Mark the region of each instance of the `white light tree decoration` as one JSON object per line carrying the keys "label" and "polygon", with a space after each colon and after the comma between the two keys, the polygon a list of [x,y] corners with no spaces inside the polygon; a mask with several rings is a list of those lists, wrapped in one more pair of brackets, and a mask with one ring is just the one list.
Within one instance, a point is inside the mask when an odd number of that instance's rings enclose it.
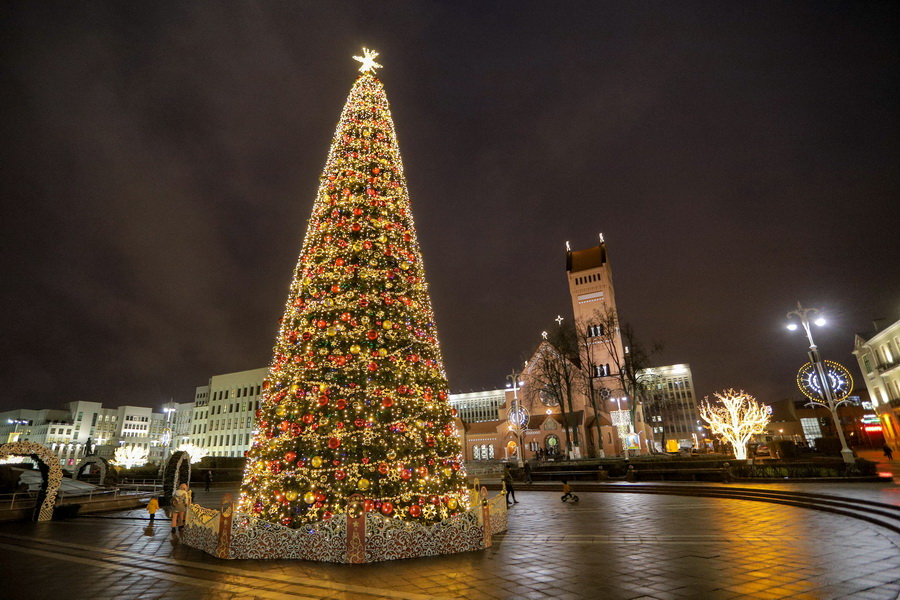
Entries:
{"label": "white light tree decoration", "polygon": [[114,454],[114,458],[110,461],[113,465],[120,466],[126,469],[145,465],[148,461],[149,451],[141,446],[133,445],[126,445],[118,447]]}
{"label": "white light tree decoration", "polygon": [[182,444],[177,447],[176,451],[182,451],[187,453],[190,457],[190,464],[196,464],[209,454],[207,450],[195,444],[187,442]]}
{"label": "white light tree decoration", "polygon": [[712,432],[722,437],[732,445],[736,459],[743,460],[747,458],[747,444],[753,436],[764,432],[770,419],[766,406],[756,401],[754,397],[742,391],[738,392],[733,389],[727,389],[722,394],[714,393],[719,402],[711,405],[707,396],[700,408],[700,415],[709,425]]}

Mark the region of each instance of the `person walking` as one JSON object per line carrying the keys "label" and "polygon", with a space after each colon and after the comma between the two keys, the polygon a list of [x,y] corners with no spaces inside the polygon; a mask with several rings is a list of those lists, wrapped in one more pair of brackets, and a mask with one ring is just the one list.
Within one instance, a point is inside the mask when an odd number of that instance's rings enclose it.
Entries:
{"label": "person walking", "polygon": [[207,470],[205,476],[205,491],[208,492],[210,491],[210,487],[212,480],[212,474],[211,470]]}
{"label": "person walking", "polygon": [[176,533],[178,529],[184,528],[185,516],[189,501],[188,487],[186,483],[182,483],[179,488],[173,493],[171,501],[172,513],[172,533]]}
{"label": "person walking", "polygon": [[893,452],[890,446],[885,443],[883,447],[883,453],[886,458],[890,461],[892,461],[893,457]]}
{"label": "person walking", "polygon": [[152,525],[155,519],[155,514],[159,509],[159,504],[157,496],[153,495],[149,501],[146,508],[149,514],[149,520]]}
{"label": "person walking", "polygon": [[512,475],[508,465],[505,468],[503,476],[503,481],[505,484],[507,492],[507,505],[508,507],[515,503],[519,503],[515,498]]}
{"label": "person walking", "polygon": [[531,467],[530,462],[526,461],[524,465],[524,469],[525,481],[527,483],[532,483]]}
{"label": "person walking", "polygon": [[563,494],[560,501],[565,502],[573,498],[573,495],[571,491],[571,487],[566,480],[562,480],[562,488]]}

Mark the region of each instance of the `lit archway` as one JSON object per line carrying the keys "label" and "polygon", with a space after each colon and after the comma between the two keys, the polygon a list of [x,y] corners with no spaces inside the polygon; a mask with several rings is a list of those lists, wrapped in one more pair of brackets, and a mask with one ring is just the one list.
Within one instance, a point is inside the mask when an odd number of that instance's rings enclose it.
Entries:
{"label": "lit archway", "polygon": [[100,485],[107,485],[107,478],[110,471],[108,467],[108,462],[106,459],[96,455],[90,455],[85,457],[79,462],[75,472],[75,479],[81,479],[84,472],[88,467],[95,466],[99,469],[99,481]]}
{"label": "lit archway", "polygon": [[507,458],[518,458],[518,445],[515,440],[510,440],[507,444]]}
{"label": "lit archway", "polygon": [[168,504],[174,491],[179,487],[181,483],[189,483],[191,473],[190,456],[187,452],[181,451],[175,451],[165,464],[163,479],[163,494],[162,503]]}
{"label": "lit archway", "polygon": [[33,516],[33,521],[52,521],[55,504],[63,476],[62,469],[59,463],[59,458],[47,447],[34,442],[22,441],[9,443],[0,446],[0,459],[12,456],[27,456],[37,461],[42,477],[41,489],[38,495]]}

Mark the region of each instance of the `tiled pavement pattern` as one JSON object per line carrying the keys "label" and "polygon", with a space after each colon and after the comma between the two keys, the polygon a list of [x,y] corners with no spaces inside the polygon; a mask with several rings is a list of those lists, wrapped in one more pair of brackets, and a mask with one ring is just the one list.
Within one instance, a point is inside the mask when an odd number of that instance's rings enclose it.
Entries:
{"label": "tiled pavement pattern", "polygon": [[[143,510],[47,523],[9,523],[0,525],[0,564],[4,573],[0,599],[155,599],[342,598],[379,599],[472,598],[558,599],[681,598],[849,598],[894,600],[900,596],[900,536],[855,519],[810,510],[742,500],[646,495],[582,493],[579,505],[562,504],[557,493],[519,491],[519,503],[511,510],[509,534],[495,538],[495,547],[482,552],[368,565],[338,565],[289,561],[222,561],[180,544],[164,521],[149,529]],[[846,487],[850,495],[894,495],[894,486]],[[212,507],[222,493],[196,493],[199,503]]]}

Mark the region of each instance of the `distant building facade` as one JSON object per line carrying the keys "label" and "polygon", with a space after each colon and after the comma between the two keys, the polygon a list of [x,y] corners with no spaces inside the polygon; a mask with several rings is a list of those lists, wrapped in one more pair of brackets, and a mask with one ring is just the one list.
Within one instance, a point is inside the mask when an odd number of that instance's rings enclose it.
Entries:
{"label": "distant building facade", "polygon": [[694,387],[690,366],[687,363],[649,368],[641,371],[640,379],[644,381],[647,388],[647,396],[644,401],[644,417],[649,424],[657,451],[675,452],[680,450],[693,448],[702,449],[707,443],[706,431],[700,422],[698,399]]}
{"label": "distant building facade", "polygon": [[900,319],[887,327],[873,334],[859,335],[855,337],[853,353],[857,358],[873,408],[880,421],[885,442],[895,448],[900,444],[900,352]]}

